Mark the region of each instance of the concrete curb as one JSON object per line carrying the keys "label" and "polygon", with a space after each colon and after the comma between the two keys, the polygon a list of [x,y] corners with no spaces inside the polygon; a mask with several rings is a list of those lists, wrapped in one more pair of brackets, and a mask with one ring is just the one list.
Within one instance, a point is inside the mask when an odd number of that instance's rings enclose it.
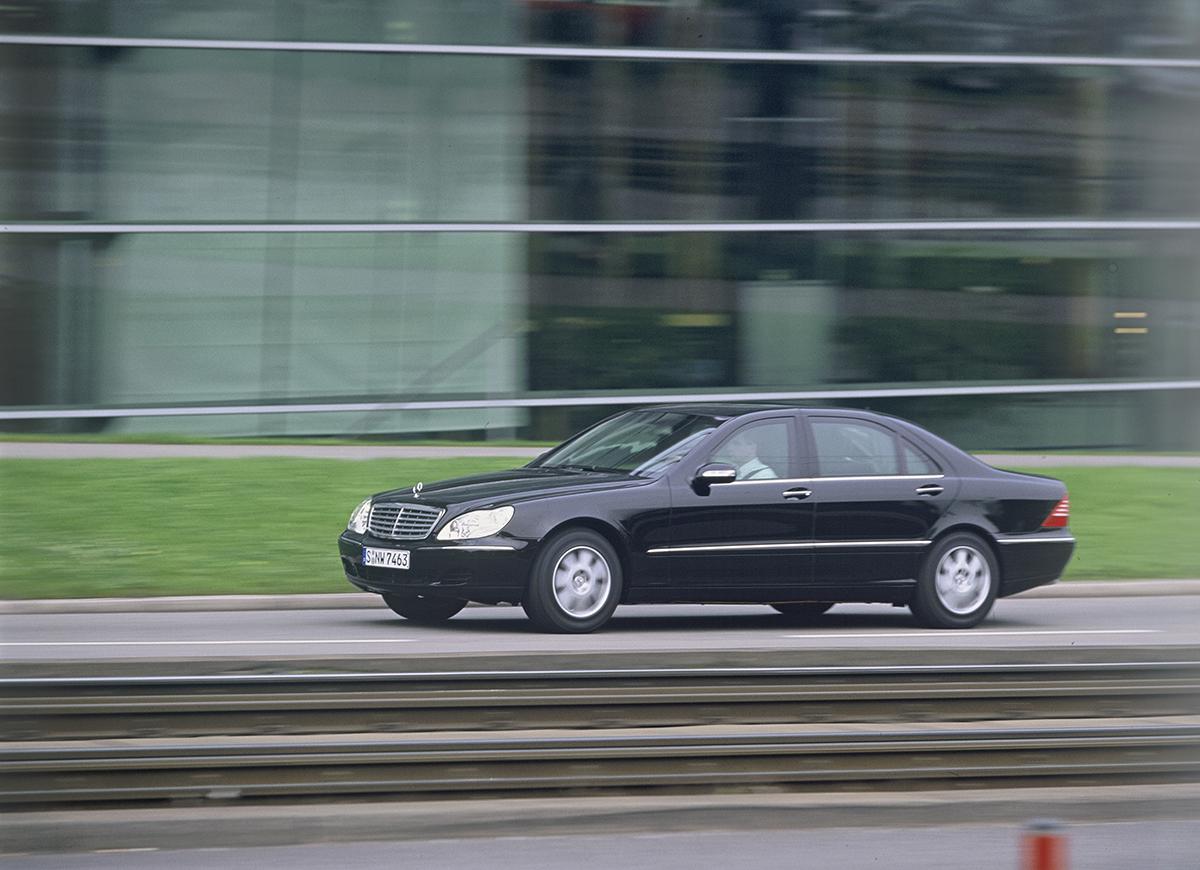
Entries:
{"label": "concrete curb", "polygon": [[[371,593],[354,592],[329,594],[173,596],[138,598],[37,599],[0,601],[0,614],[168,612],[343,609],[377,608],[380,600]],[[1084,598],[1200,595],[1200,579],[1147,579],[1131,581],[1071,581],[1034,589],[1020,594],[1019,598]]]}
{"label": "concrete curb", "polygon": [[178,849],[212,846],[241,847],[328,842],[562,835],[565,826],[572,834],[613,834],[652,831],[788,830],[839,827],[886,827],[944,825],[947,819],[976,824],[1021,824],[1036,816],[1051,816],[1069,822],[1193,819],[1200,810],[1200,785],[1159,785],[1143,786],[1013,788],[905,793],[881,792],[524,798],[272,806],[239,806],[237,802],[156,809],[7,813],[0,823],[5,852],[76,852],[104,849],[143,848]]}

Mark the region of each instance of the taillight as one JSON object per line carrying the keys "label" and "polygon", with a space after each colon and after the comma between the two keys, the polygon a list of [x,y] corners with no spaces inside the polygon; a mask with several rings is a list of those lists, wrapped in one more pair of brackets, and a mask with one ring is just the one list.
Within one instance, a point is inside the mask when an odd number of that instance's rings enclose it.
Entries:
{"label": "taillight", "polygon": [[1069,497],[1063,497],[1055,506],[1046,518],[1042,524],[1042,528],[1063,528],[1068,525],[1070,514],[1070,502]]}

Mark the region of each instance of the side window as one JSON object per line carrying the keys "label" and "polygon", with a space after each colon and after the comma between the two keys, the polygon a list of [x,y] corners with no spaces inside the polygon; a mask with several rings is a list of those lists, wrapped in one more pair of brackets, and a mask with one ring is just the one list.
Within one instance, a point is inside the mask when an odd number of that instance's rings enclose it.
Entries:
{"label": "side window", "polygon": [[941,468],[925,452],[905,439],[902,444],[906,473],[912,475],[933,475],[942,473]]}
{"label": "side window", "polygon": [[737,468],[737,480],[757,480],[787,477],[790,473],[791,455],[789,440],[790,420],[769,420],[747,425],[737,430],[713,451],[708,461],[729,463]]}
{"label": "side window", "polygon": [[811,423],[816,446],[817,461],[820,475],[829,476],[895,475],[900,473],[895,437],[888,430],[867,421],[838,418],[812,418]]}

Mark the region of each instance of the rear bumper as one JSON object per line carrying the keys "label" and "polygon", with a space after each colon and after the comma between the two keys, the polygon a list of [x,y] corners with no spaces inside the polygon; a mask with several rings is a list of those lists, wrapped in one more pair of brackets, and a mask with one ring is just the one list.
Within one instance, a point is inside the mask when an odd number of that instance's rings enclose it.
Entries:
{"label": "rear bumper", "polygon": [[1016,536],[1001,536],[997,538],[1002,581],[999,596],[1004,597],[1036,587],[1052,583],[1060,579],[1072,556],[1076,545],[1075,538],[1057,531],[1049,533],[1038,532],[1033,534]]}
{"label": "rear bumper", "polygon": [[[534,549],[529,542],[512,538],[495,538],[459,543],[447,543],[427,540],[411,541],[384,540],[347,531],[338,538],[339,553],[346,580],[360,589],[380,594],[402,591],[410,591],[487,603],[517,602],[524,593]],[[411,568],[404,570],[362,565],[363,547],[409,551]]]}

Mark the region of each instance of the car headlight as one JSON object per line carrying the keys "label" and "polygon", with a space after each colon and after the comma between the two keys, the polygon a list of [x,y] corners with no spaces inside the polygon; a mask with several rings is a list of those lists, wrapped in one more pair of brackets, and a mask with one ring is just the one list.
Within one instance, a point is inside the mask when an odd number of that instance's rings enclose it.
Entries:
{"label": "car headlight", "polygon": [[352,513],[347,524],[347,528],[355,533],[362,534],[367,531],[371,505],[371,499],[367,498],[358,505]]}
{"label": "car headlight", "polygon": [[496,534],[509,522],[514,514],[514,507],[506,506],[490,510],[479,510],[466,513],[451,520],[437,534],[437,540],[458,540],[482,538]]}

